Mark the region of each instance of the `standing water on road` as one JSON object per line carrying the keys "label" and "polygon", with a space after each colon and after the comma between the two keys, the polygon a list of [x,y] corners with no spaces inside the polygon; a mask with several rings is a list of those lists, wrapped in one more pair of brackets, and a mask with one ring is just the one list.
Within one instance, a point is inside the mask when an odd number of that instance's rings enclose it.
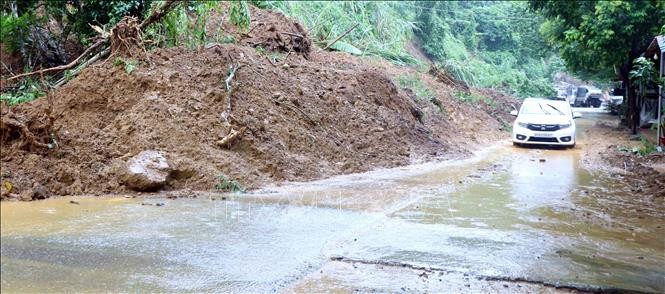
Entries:
{"label": "standing water on road", "polygon": [[[605,174],[585,169],[580,163],[580,152],[588,143],[582,136],[575,150],[555,150],[514,148],[504,143],[466,160],[429,164],[350,175],[309,183],[299,183],[238,196],[226,201],[207,199],[143,200],[150,203],[164,202],[163,206],[143,205],[137,199],[113,198],[84,198],[73,204],[66,198],[30,203],[2,203],[1,292],[146,291],[207,291],[262,292],[283,289],[299,292],[368,290],[396,291],[410,285],[410,289],[436,291],[457,291],[472,277],[468,285],[498,280],[504,283],[525,282],[532,287],[562,286],[583,289],[616,289],[655,292],[665,292],[665,237],[663,199],[635,199],[628,189]],[[439,271],[441,276],[465,281],[453,283],[419,274],[414,283],[411,272],[398,271],[400,267],[426,272]],[[582,119],[577,127],[588,128],[594,120]],[[518,288],[497,289],[512,292]],[[477,291],[495,291],[493,287]]]}

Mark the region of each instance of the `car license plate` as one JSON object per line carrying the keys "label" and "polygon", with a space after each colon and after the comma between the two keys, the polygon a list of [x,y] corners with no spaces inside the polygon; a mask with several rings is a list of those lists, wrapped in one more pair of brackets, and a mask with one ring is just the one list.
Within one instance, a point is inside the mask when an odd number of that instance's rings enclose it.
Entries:
{"label": "car license plate", "polygon": [[535,133],[534,136],[537,137],[552,137],[552,133]]}

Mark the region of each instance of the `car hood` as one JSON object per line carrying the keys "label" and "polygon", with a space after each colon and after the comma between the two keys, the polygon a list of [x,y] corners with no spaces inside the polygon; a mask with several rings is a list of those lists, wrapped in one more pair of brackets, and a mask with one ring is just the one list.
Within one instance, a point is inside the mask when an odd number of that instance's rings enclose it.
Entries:
{"label": "car hood", "polygon": [[572,119],[570,116],[566,115],[520,115],[516,121],[518,122],[536,124],[566,124],[571,123]]}

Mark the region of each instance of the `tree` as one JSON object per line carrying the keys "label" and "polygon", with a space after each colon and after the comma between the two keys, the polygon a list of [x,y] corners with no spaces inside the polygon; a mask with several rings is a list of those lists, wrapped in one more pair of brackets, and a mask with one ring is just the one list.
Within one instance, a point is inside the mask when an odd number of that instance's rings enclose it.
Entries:
{"label": "tree", "polygon": [[618,76],[628,88],[628,111],[629,125],[635,134],[639,123],[639,107],[636,95],[631,83],[629,74],[632,67],[632,63],[647,47],[654,36],[658,34],[665,21],[665,1],[544,1],[530,0],[529,4],[531,8],[544,16],[547,20],[541,26],[541,32],[548,41],[559,48],[561,56],[565,61],[568,69],[583,78]]}
{"label": "tree", "polygon": [[11,0],[2,2],[0,6],[0,37],[11,51],[20,53],[26,66],[32,67],[39,66],[54,66],[66,63],[66,54],[64,44],[73,32],[79,42],[85,45],[90,37],[97,34],[89,25],[110,26],[116,23],[125,15],[141,16],[149,7],[152,0],[112,0],[106,1],[84,0],[60,0],[56,1],[36,0]]}

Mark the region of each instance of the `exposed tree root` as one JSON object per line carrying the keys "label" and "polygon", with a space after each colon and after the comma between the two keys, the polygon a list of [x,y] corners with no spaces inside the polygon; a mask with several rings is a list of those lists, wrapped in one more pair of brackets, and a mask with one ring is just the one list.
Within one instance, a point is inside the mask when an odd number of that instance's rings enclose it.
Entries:
{"label": "exposed tree root", "polygon": [[247,128],[248,127],[242,127],[238,130],[236,130],[232,128],[230,129],[229,133],[220,140],[216,142],[216,144],[222,147],[228,148],[234,141],[243,135]]}
{"label": "exposed tree root", "polygon": [[23,139],[20,147],[23,148],[29,147],[50,148],[49,144],[41,142],[27,126],[14,117],[13,113],[8,113],[7,115],[2,117],[0,121],[0,132],[2,137],[2,141],[4,142],[9,139],[9,138],[13,132],[17,131]]}
{"label": "exposed tree root", "polygon": [[137,18],[129,16],[125,16],[116,26],[112,28],[110,33],[111,47],[111,56],[131,57],[135,58],[138,53],[143,53],[144,58],[147,58],[147,54],[141,34],[141,26],[139,23]]}
{"label": "exposed tree root", "polygon": [[[8,81],[35,75],[61,71],[73,68],[80,64],[73,74],[77,74],[86,67],[96,61],[101,57],[109,54],[108,44],[110,39],[110,56],[136,57],[137,51],[142,52],[144,57],[147,57],[147,52],[142,38],[141,31],[149,25],[157,21],[183,1],[167,0],[163,6],[153,12],[150,16],[140,23],[136,18],[127,16],[122,19],[117,25],[113,27],[108,35],[101,32],[101,39],[96,42],[85,50],[78,58],[68,64],[35,71],[14,76],[7,79]],[[55,84],[54,88],[57,88],[66,82],[68,77],[64,77]],[[91,56],[89,59],[85,60],[87,56]],[[92,28],[99,31],[97,27]]]}
{"label": "exposed tree root", "polygon": [[237,71],[245,65],[240,63],[240,65],[230,66],[228,75],[226,79],[224,80],[225,82],[226,93],[224,98],[225,106],[224,110],[221,115],[225,127],[229,130],[227,134],[220,140],[215,143],[220,146],[225,148],[229,148],[232,144],[232,143],[238,139],[243,135],[247,128],[245,127],[241,127],[236,130],[232,123],[233,119],[232,112],[232,105],[231,101],[233,93],[237,87],[232,84],[234,78]]}

